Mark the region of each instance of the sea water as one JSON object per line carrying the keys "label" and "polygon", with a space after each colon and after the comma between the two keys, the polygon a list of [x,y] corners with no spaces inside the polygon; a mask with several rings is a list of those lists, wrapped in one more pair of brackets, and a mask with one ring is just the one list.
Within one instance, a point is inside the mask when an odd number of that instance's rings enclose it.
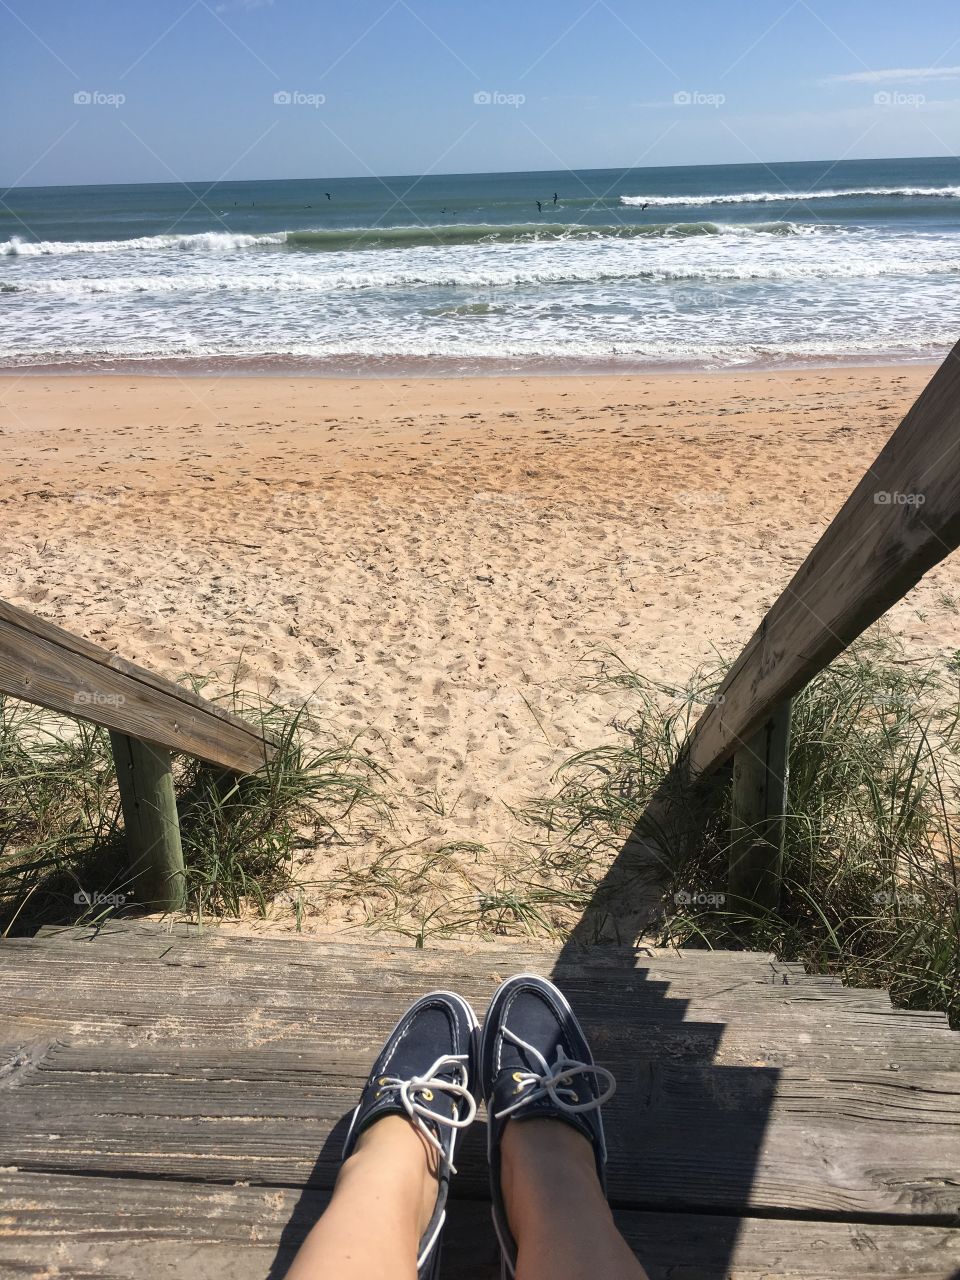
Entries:
{"label": "sea water", "polygon": [[910,360],[942,356],[960,335],[960,162],[952,158],[343,179],[12,189],[0,206],[0,365],[22,369],[354,373],[636,370],[654,367],[714,368],[807,362]]}

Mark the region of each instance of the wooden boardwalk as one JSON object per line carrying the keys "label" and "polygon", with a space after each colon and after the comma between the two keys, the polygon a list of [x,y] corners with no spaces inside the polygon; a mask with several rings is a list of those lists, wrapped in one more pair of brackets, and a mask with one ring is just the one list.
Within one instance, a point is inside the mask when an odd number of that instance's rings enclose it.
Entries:
{"label": "wooden boardwalk", "polygon": [[[621,1226],[652,1278],[960,1277],[960,1039],[938,1014],[895,1012],[883,992],[851,989],[756,953],[554,952],[508,943],[465,951],[317,942],[301,937],[239,938],[212,931],[118,923],[101,931],[57,930],[0,944],[0,1223],[0,1276],[280,1280],[298,1243],[323,1206],[336,1171],[345,1124],[374,1051],[410,999],[435,985],[459,989],[482,1011],[500,978],[523,968],[550,974],[565,988],[593,1038],[598,1059],[616,1073],[620,1089],[606,1110],[610,1153],[610,1193]],[[473,1280],[499,1275],[487,1201],[483,1123],[477,1122],[459,1161],[443,1274]]]}

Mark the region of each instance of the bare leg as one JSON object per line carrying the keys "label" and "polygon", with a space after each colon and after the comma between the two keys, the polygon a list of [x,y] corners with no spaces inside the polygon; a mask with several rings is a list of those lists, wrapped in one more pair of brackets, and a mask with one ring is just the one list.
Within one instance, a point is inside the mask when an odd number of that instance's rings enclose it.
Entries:
{"label": "bare leg", "polygon": [[616,1227],[597,1177],[594,1155],[587,1140],[567,1124],[551,1119],[534,1119],[508,1123],[503,1135],[501,1184],[511,1230],[518,1247],[516,1280],[647,1280],[646,1274]]}
{"label": "bare leg", "polygon": [[285,1280],[409,1280],[416,1280],[418,1243],[433,1213],[437,1195],[436,1158],[405,1116],[392,1115],[379,1120],[361,1135],[354,1151],[341,1167],[330,1204],[304,1241],[293,1262]]}

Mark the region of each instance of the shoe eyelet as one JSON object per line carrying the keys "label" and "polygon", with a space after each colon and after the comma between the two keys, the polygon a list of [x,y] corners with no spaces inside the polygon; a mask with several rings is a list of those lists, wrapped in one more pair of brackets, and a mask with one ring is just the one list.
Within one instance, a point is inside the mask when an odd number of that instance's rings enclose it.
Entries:
{"label": "shoe eyelet", "polygon": [[380,1077],[377,1081],[378,1085],[383,1086],[387,1084],[388,1078],[386,1077]]}
{"label": "shoe eyelet", "polygon": [[517,1082],[522,1082],[523,1077],[519,1071],[512,1072],[512,1079]]}
{"label": "shoe eyelet", "polygon": [[424,1089],[421,1095],[424,1100],[429,1102],[434,1099],[434,1095],[432,1090],[428,1089]]}

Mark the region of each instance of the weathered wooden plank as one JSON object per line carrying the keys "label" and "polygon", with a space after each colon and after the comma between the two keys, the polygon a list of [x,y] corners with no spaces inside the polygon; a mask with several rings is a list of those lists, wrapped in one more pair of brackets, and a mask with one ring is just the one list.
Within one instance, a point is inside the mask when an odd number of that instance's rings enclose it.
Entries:
{"label": "weathered wooden plank", "polygon": [[[142,958],[177,965],[210,965],[224,960],[287,969],[337,969],[346,985],[370,986],[381,974],[388,974],[392,990],[402,987],[415,996],[429,983],[495,981],[513,971],[536,971],[568,984],[602,969],[615,974],[637,972],[645,983],[670,983],[670,998],[726,984],[760,984],[792,988],[790,998],[801,1002],[818,1001],[842,1002],[864,1009],[891,1009],[889,993],[881,988],[846,987],[836,975],[807,974],[801,963],[776,960],[769,954],[754,952],[608,948],[519,950],[516,943],[474,946],[467,950],[450,950],[387,942],[383,935],[371,935],[366,942],[321,940],[309,935],[248,936],[175,924],[169,932],[157,924],[120,919],[97,928],[45,927],[36,936],[47,947],[79,948],[78,955],[90,954],[95,945],[97,960]],[[944,1015],[909,1013],[946,1028]],[[36,946],[36,940],[16,939],[7,946]]]}
{"label": "weathered wooden plank", "polygon": [[[33,938],[9,938],[0,943],[0,956],[17,948],[55,947],[110,960],[136,957],[184,963],[219,963],[221,959],[267,964],[336,965],[359,975],[384,964],[410,976],[411,981],[456,972],[506,976],[529,967],[546,974],[639,973],[665,981],[689,977],[714,982],[721,978],[787,986],[802,980],[825,986],[843,986],[834,975],[807,975],[801,962],[776,960],[771,953],[737,950],[706,950],[646,947],[570,946],[541,945],[529,939],[418,947],[391,934],[362,932],[324,936],[291,933],[258,935],[240,934],[214,926],[201,928],[183,923],[143,920],[136,917],[115,917],[99,926],[43,926]],[[880,988],[855,988],[886,1004],[888,995]]]}
{"label": "weathered wooden plank", "polygon": [[[5,1275],[46,1275],[51,1263],[51,1241],[56,1241],[56,1274],[64,1280],[141,1280],[146,1274],[161,1280],[280,1280],[307,1231],[327,1204],[326,1192],[142,1180],[7,1173],[4,1204],[0,1212],[0,1270]],[[652,1280],[876,1280],[949,1280],[960,1263],[960,1232],[933,1227],[747,1218],[616,1210],[617,1223]],[[499,1264],[487,1204],[463,1200],[452,1204],[444,1241],[444,1274],[463,1280],[499,1280]]]}
{"label": "weathered wooden plank", "polygon": [[[661,1207],[859,1215],[868,1214],[947,1222],[958,1213],[956,1170],[960,1165],[960,1073],[869,1072],[812,1076],[802,1072],[667,1061],[636,1037],[600,1057],[617,1075],[619,1090],[606,1109],[611,1196],[615,1202]],[[0,1162],[26,1168],[223,1181],[329,1185],[336,1172],[344,1130],[371,1057],[346,1051],[333,1034],[305,1051],[298,1062],[286,1054],[270,1077],[270,1048],[204,1067],[202,1053],[180,1058],[149,1043],[134,1050],[103,1042],[96,1054],[62,1045],[6,1074],[0,1130]],[[458,1161],[460,1193],[482,1195],[485,1184],[482,1126],[477,1125]]]}
{"label": "weathered wooden plank", "polygon": [[[598,1054],[606,1061],[617,1053],[627,1054],[639,1038],[664,1060],[765,1067],[791,1066],[817,1072],[871,1070],[960,1070],[960,1047],[956,1033],[924,1030],[901,1022],[824,1017],[822,1012],[812,1011],[801,1018],[769,1018],[762,1010],[729,1016],[717,1010],[685,1021],[643,1012],[631,1025],[608,1026],[585,1018]],[[324,1016],[284,1010],[272,1017],[248,1005],[173,1015],[167,1013],[111,1014],[18,1013],[8,1004],[0,1012],[4,1027],[0,1052],[0,1075],[5,1061],[15,1061],[25,1053],[40,1056],[54,1043],[88,1044],[108,1040],[129,1045],[158,1044],[164,1036],[188,1049],[204,1047],[233,1054],[269,1044],[272,1052],[305,1050],[330,1037],[343,1053],[368,1063],[390,1025],[403,1010],[401,1005],[373,1013],[365,1008],[346,1019],[337,1013]]]}
{"label": "weathered wooden plank", "polygon": [[[681,1020],[649,1012],[630,1023],[604,1024],[604,1009],[585,1020],[598,1055],[611,1064],[629,1055],[631,1043],[640,1038],[665,1060],[760,1066],[801,1065],[810,1070],[959,1069],[957,1040],[948,1033],[928,1036],[909,1026],[811,1013],[795,1020],[779,1019],[772,1025],[762,1010],[749,1019],[721,1013]],[[107,1037],[133,1046],[153,1042],[164,1034],[189,1048],[208,1045],[238,1050],[266,1047],[304,1049],[329,1037],[343,1053],[354,1052],[369,1062],[389,1026],[388,1015],[400,1016],[403,1005],[364,1007],[353,1013],[284,1012],[266,1017],[254,1007],[232,1005],[179,1017],[158,1012],[107,1015],[98,1019],[90,1011],[77,1017],[35,1015],[4,1010],[6,1021],[2,1049],[11,1058],[38,1045],[41,1049],[58,1041],[79,1045]]]}
{"label": "weathered wooden plank", "polygon": [[688,761],[693,774],[709,774],[749,740],[776,706],[793,695],[960,543],[960,343],[951,352],[748,642],[690,735]]}
{"label": "weathered wooden plank", "polygon": [[[75,960],[71,951],[55,956],[40,943],[0,947],[0,1012],[5,1016],[5,1042],[13,1048],[63,1038],[75,1040],[124,1037],[126,1043],[164,1035],[187,1045],[213,1042],[244,1046],[314,1043],[327,1038],[371,1052],[411,998],[446,982],[461,989],[482,1013],[501,975],[471,957],[436,957],[434,970],[410,975],[403,968],[407,953],[372,952],[368,968],[352,959],[254,965],[200,957],[196,962],[166,966],[128,958],[115,965]],[[685,970],[669,984],[645,974],[571,973],[561,980],[603,1052],[645,1037],[662,1055],[684,1059],[763,1064],[822,1063],[960,1067],[960,1038],[948,1030],[943,1015],[892,1010],[888,1003],[859,1006],[856,991],[835,985],[785,988]]]}
{"label": "weathered wooden plank", "polygon": [[[295,947],[306,953],[312,948],[323,948],[331,954],[357,958],[385,952],[406,956],[411,965],[435,966],[439,958],[463,957],[472,964],[487,960],[505,964],[531,957],[544,965],[559,961],[567,966],[597,967],[627,969],[655,961],[699,969],[728,965],[761,968],[774,963],[773,953],[741,950],[659,947],[642,944],[632,947],[606,944],[558,946],[555,942],[530,937],[480,938],[454,942],[431,941],[421,948],[403,936],[360,929],[323,934],[284,931],[239,933],[216,924],[200,926],[186,921],[162,921],[132,917],[116,917],[98,925],[43,925],[33,937],[47,944],[88,942],[103,948],[113,942],[128,948],[136,942],[157,953],[188,942],[219,950],[269,954],[289,953]],[[803,966],[795,962],[775,961],[779,969],[802,972]],[[16,944],[30,939],[10,938],[5,941]]]}
{"label": "weathered wooden plank", "polygon": [[[98,1011],[168,1010],[169,993],[176,989],[179,1000],[201,1007],[262,1003],[266,1009],[298,1008],[321,992],[329,1008],[348,1007],[353,1000],[392,1002],[453,981],[477,1000],[489,995],[511,970],[451,955],[426,968],[408,969],[407,952],[372,951],[367,961],[328,947],[243,960],[234,953],[215,954],[186,947],[152,959],[137,953],[106,958],[96,949],[52,948],[30,941],[0,947],[0,968],[6,987],[23,1001],[40,1000],[46,991],[56,1005],[70,991],[79,1010],[87,997],[96,996]],[[839,982],[795,979],[785,984],[775,970],[706,970],[655,963],[635,971],[588,970],[575,966],[537,964],[535,957],[521,957],[536,971],[552,977],[585,1006],[598,1002],[616,1021],[632,1021],[640,1007],[662,1006],[680,1019],[686,1000],[713,1000],[718,1008],[749,1009],[759,999],[768,1009],[809,1004],[879,1016],[894,1016],[886,992],[846,987]],[[916,1025],[947,1026],[944,1014],[899,1012]]]}
{"label": "weathered wooden plank", "polygon": [[[215,1040],[196,1045],[157,1039],[157,1026],[151,1025],[130,1036],[119,1035],[110,1040],[110,1070],[117,1074],[143,1074],[147,1058],[153,1077],[192,1080],[302,1081],[320,1074],[334,1075],[359,1089],[378,1044],[363,1043],[357,1038],[327,1042],[306,1037],[296,1041],[273,1040],[260,1047]],[[685,1035],[685,1028],[644,1027],[644,1060],[693,1066],[734,1066],[788,1068],[799,1076],[860,1078],[865,1074],[887,1078],[887,1072],[916,1074],[956,1072],[960,1064],[938,1061],[934,1052],[918,1064],[909,1057],[909,1045],[900,1045],[908,1052],[896,1061],[889,1052],[874,1056],[870,1045],[863,1046],[848,1039],[831,1054],[824,1042],[819,1055],[807,1045],[780,1055],[777,1062],[770,1053],[736,1056],[725,1053],[719,1062],[710,1054],[717,1037]],[[103,1067],[103,1043],[84,1040],[63,1041],[46,1038],[0,1051],[0,1086],[11,1085],[19,1072],[24,1079],[41,1070],[92,1072]],[[631,1071],[634,1063],[625,1034],[602,1046],[604,1064],[616,1068],[626,1060]]]}
{"label": "weathered wooden plank", "polygon": [[0,600],[0,691],[172,750],[186,753],[235,772],[250,772],[261,766],[272,747],[251,725],[176,684],[121,659],[109,651]]}
{"label": "weathered wooden plank", "polygon": [[72,948],[77,957],[162,959],[172,961],[240,962],[338,965],[359,973],[377,970],[383,962],[411,975],[456,972],[513,973],[533,964],[540,972],[644,972],[668,977],[688,975],[713,981],[722,976],[785,985],[804,973],[801,963],[775,961],[771,954],[743,951],[679,951],[675,949],[626,949],[597,947],[579,951],[534,946],[519,938],[506,945],[465,947],[456,949],[420,948],[388,935],[370,933],[335,939],[293,934],[269,937],[239,935],[213,927],[188,933],[140,929],[124,919],[108,921],[102,928],[45,927],[33,938],[7,939],[0,949],[21,947]]}
{"label": "weathered wooden plank", "polygon": [[130,871],[138,904],[154,910],[175,911],[182,908],[185,898],[185,871],[170,753],[166,750],[111,731],[111,742],[120,794]]}

